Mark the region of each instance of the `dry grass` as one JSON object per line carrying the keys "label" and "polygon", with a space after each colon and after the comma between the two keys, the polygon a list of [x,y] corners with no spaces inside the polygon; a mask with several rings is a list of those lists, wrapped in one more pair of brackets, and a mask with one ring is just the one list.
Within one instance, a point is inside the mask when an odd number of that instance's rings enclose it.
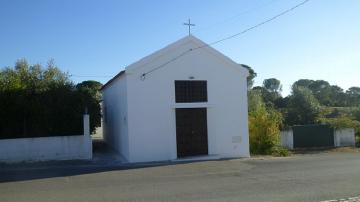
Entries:
{"label": "dry grass", "polygon": [[331,149],[330,148],[329,152],[344,152],[355,153],[360,152],[360,148],[358,147],[339,147]]}
{"label": "dry grass", "polygon": [[360,148],[358,147],[342,147],[332,148],[326,147],[323,147],[319,148],[312,148],[296,149],[292,151],[294,155],[295,154],[309,154],[326,153],[342,153],[340,152],[347,153],[356,153],[360,152]]}

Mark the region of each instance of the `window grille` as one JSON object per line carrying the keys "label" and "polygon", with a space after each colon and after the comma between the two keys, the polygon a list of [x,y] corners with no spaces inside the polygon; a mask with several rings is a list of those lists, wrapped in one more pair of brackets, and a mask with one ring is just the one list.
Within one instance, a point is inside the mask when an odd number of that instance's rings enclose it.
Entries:
{"label": "window grille", "polygon": [[175,81],[175,95],[176,103],[182,103],[201,102],[206,102],[208,101],[207,94],[207,81],[187,81],[183,80],[185,81]]}

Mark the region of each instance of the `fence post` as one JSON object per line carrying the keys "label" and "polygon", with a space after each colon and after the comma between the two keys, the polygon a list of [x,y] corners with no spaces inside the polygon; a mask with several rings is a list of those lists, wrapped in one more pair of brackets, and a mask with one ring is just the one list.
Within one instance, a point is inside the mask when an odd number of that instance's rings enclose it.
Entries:
{"label": "fence post", "polygon": [[90,125],[89,114],[84,114],[83,117],[83,131],[85,136],[88,135],[86,136],[90,136]]}

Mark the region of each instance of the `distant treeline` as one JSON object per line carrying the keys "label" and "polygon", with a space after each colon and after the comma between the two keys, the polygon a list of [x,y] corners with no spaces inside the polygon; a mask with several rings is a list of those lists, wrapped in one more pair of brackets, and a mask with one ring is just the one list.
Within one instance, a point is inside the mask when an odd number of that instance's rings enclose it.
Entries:
{"label": "distant treeline", "polygon": [[318,124],[328,124],[335,128],[355,128],[357,135],[360,135],[360,87],[352,87],[345,90],[324,80],[317,80],[301,79],[293,83],[291,94],[285,97],[281,96],[282,88],[280,80],[273,78],[265,79],[262,86],[253,86],[255,77],[258,75],[250,66],[242,65],[249,70],[248,84],[250,135],[251,148],[253,153],[269,153],[279,142],[279,131],[295,125]]}

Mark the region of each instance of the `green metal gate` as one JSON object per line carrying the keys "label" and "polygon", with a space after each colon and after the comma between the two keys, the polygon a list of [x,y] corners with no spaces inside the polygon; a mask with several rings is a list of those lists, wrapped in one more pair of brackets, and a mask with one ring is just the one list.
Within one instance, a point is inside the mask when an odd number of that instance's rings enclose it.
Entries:
{"label": "green metal gate", "polygon": [[321,147],[333,147],[334,145],[334,129],[328,125],[303,125],[299,126],[294,126],[292,127],[293,131],[293,140],[294,148],[300,148]]}

